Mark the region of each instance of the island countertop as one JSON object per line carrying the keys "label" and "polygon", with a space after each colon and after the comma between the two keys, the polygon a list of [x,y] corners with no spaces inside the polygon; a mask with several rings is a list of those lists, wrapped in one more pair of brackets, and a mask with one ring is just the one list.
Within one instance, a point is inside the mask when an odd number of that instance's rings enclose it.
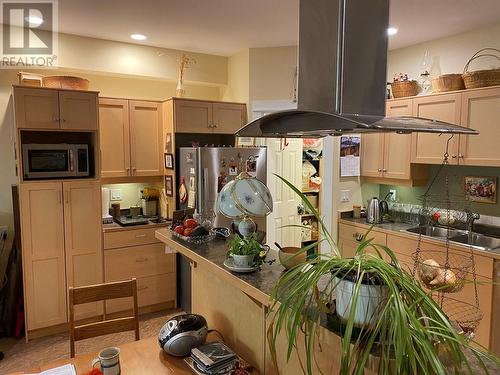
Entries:
{"label": "island countertop", "polygon": [[183,241],[172,236],[171,231],[166,228],[156,230],[156,238],[161,241],[172,250],[180,253],[196,264],[202,262],[213,272],[220,277],[236,286],[245,293],[261,303],[265,306],[269,306],[273,303],[270,298],[272,291],[285,269],[279,263],[278,254],[272,250],[268,256],[268,260],[277,259],[272,265],[263,264],[261,271],[250,273],[235,273],[228,270],[223,264],[226,257],[227,249],[227,241],[218,238],[206,244],[198,245],[190,244]]}
{"label": "island countertop", "polygon": [[[157,239],[161,241],[172,251],[178,252],[186,257],[192,262],[194,267],[201,264],[208,269],[210,273],[240,290],[245,294],[264,306],[267,312],[272,305],[271,294],[285,268],[280,265],[276,255],[276,262],[271,265],[263,264],[261,271],[244,274],[233,273],[224,267],[223,263],[226,257],[227,248],[227,244],[226,240],[216,239],[206,244],[198,245],[190,244],[183,241],[172,236],[171,231],[166,228],[156,230],[155,235]],[[326,347],[334,348],[338,349],[337,345],[340,345],[340,337],[332,330],[328,326],[327,321],[324,315],[321,320],[321,325],[329,335],[322,334],[323,340],[326,336],[330,336],[330,340],[327,341]],[[482,369],[471,353],[469,359],[472,365],[474,373],[481,374],[483,373]],[[276,373],[269,370],[269,365],[266,358],[261,365],[256,366],[263,373]],[[500,370],[492,363],[486,363],[486,366],[491,374],[500,375]],[[331,357],[327,356],[327,362],[331,363]],[[331,337],[336,337],[332,344]],[[239,342],[241,338],[237,338],[235,342]],[[367,371],[368,375],[373,373],[371,371]],[[293,364],[289,363],[290,367],[293,368]],[[272,254],[268,259],[273,259]],[[285,366],[284,362],[280,363]],[[336,354],[340,355],[340,351]],[[332,374],[335,372],[327,372]],[[260,341],[262,343],[264,339]]]}

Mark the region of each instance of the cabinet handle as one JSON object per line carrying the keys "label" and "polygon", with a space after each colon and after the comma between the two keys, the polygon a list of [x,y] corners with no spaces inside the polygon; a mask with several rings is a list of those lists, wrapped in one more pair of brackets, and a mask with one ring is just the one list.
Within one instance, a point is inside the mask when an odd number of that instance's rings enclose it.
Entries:
{"label": "cabinet handle", "polygon": [[146,257],[140,257],[142,258],[137,258],[136,261],[137,263],[141,263],[149,261],[148,260],[148,258]]}
{"label": "cabinet handle", "polygon": [[59,204],[62,204],[63,197],[62,190],[59,190],[58,192],[59,200]]}
{"label": "cabinet handle", "polygon": [[383,168],[385,169],[382,169],[383,172],[387,172],[387,169]]}
{"label": "cabinet handle", "polygon": [[457,157],[456,153],[455,155],[454,153],[452,156],[453,159],[456,159]]}
{"label": "cabinet handle", "polygon": [[139,234],[134,236],[136,237],[134,238],[142,238],[146,237],[146,234]]}
{"label": "cabinet handle", "polygon": [[216,128],[219,127],[215,124],[214,123],[212,127],[214,128]]}
{"label": "cabinet handle", "polygon": [[464,157],[464,155],[460,154],[457,156],[461,159],[465,158]]}
{"label": "cabinet handle", "polygon": [[378,168],[378,172],[382,172],[382,169],[380,168]]}
{"label": "cabinet handle", "polygon": [[356,233],[353,234],[353,236],[357,242],[361,242],[363,239],[364,235],[356,232]]}
{"label": "cabinet handle", "polygon": [[140,291],[148,289],[148,286],[141,286],[136,289],[139,291]]}
{"label": "cabinet handle", "polygon": [[65,122],[66,122],[66,120],[64,118],[60,121]]}

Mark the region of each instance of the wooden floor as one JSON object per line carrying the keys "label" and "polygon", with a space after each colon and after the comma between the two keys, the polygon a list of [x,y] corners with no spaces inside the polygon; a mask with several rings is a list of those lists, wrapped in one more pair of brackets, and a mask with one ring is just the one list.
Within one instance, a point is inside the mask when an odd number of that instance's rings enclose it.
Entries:
{"label": "wooden floor", "polygon": [[[0,339],[0,351],[4,352],[5,357],[0,363],[0,374],[10,373],[16,371],[32,368],[44,363],[56,361],[57,359],[69,358],[69,335],[66,333],[31,340],[28,344],[24,338],[18,339]],[[120,333],[84,340],[76,342],[76,354],[92,353],[100,350],[105,347],[119,345],[134,340],[134,331]],[[169,316],[181,313],[177,310],[170,310],[143,315],[140,318],[140,334],[141,338],[157,336],[161,328]]]}

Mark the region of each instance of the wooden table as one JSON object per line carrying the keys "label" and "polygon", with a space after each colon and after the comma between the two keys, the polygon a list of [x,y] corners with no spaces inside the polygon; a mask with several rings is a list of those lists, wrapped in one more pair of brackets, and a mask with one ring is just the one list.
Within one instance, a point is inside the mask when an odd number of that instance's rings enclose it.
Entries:
{"label": "wooden table", "polygon": [[[120,356],[121,374],[126,375],[130,374],[153,375],[157,374],[174,375],[194,375],[181,358],[171,356],[165,353],[159,346],[157,337],[151,337],[119,346],[120,350]],[[91,370],[91,363],[93,359],[97,357],[97,353],[90,354],[78,355],[74,358],[70,358],[61,360],[32,369],[23,373],[30,374],[71,363],[75,366],[77,374],[83,374]]]}

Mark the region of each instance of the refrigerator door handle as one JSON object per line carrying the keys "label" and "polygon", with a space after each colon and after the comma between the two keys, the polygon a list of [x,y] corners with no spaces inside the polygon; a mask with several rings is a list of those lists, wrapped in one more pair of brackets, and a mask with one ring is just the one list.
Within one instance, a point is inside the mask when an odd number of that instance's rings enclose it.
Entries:
{"label": "refrigerator door handle", "polygon": [[203,168],[203,189],[201,199],[200,206],[202,210],[205,210],[206,199],[209,194],[208,190],[209,188],[209,169],[207,168]]}

